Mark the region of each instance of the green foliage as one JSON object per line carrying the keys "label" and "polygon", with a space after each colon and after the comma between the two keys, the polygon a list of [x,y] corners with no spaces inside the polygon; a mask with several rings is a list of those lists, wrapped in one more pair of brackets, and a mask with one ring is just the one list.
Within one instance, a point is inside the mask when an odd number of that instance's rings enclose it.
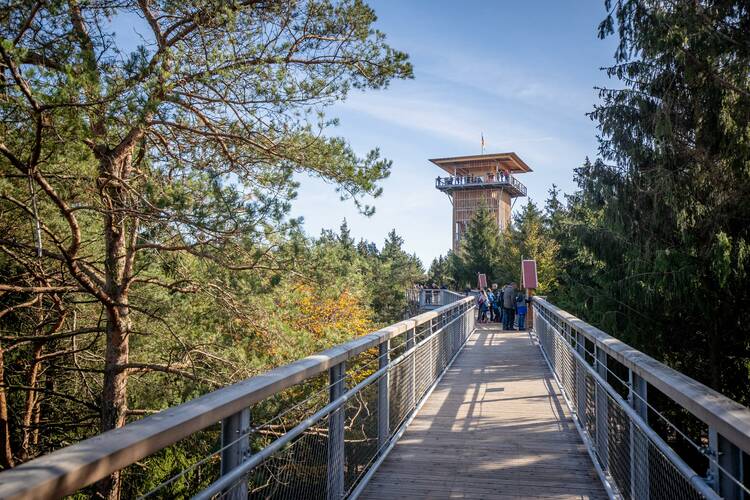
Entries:
{"label": "green foliage", "polygon": [[387,323],[402,319],[407,307],[407,302],[405,290],[424,278],[424,270],[420,260],[414,255],[410,255],[403,250],[403,240],[393,229],[387,236],[380,254],[373,264],[370,284],[371,302],[373,309],[377,311],[376,318],[380,323]]}
{"label": "green foliage", "polygon": [[[331,0],[263,2],[157,1],[134,3],[52,1],[43,3],[16,2],[0,8],[0,71],[3,83],[0,110],[0,252],[2,337],[0,343],[0,423],[0,466],[5,468],[65,444],[113,427],[348,338],[396,317],[405,286],[422,271],[417,260],[404,256],[395,233],[382,252],[366,241],[363,254],[344,231],[315,240],[306,237],[288,213],[298,187],[294,174],[305,173],[330,183],[365,214],[373,213],[369,201],[378,196],[391,165],[375,148],[361,155],[330,129],[338,123],[325,112],[353,90],[384,89],[392,79],[413,76],[407,55],[389,46],[383,33],[374,28],[375,12],[361,0]],[[133,48],[113,33],[111,25],[139,17],[140,44]],[[101,484],[97,494],[116,499],[119,481],[116,475]],[[164,470],[184,463],[177,448],[173,455],[163,454]]]}
{"label": "green foliage", "polygon": [[475,287],[477,283],[477,273],[487,273],[488,284],[496,283],[500,285],[514,281],[520,285],[520,268],[522,259],[536,259],[539,284],[537,291],[545,295],[556,289],[560,270],[557,259],[559,247],[551,229],[554,218],[541,212],[530,199],[515,216],[509,228],[501,234],[497,223],[487,209],[481,206],[472,218],[462,241],[460,254],[452,256],[448,268],[456,282],[462,287]]}
{"label": "green foliage", "polygon": [[460,289],[476,287],[478,282],[477,274],[482,273],[487,275],[488,283],[492,283],[497,277],[496,273],[498,269],[501,247],[501,237],[498,223],[486,206],[480,206],[474,214],[467,226],[465,233],[462,237],[460,248],[458,252],[452,255],[450,262],[454,280]]}
{"label": "green foliage", "polygon": [[559,264],[557,258],[559,245],[552,235],[549,228],[551,221],[536,205],[531,199],[515,214],[513,224],[503,239],[503,248],[500,253],[502,258],[499,264],[498,275],[509,277],[503,281],[516,281],[520,287],[520,264],[523,259],[536,260],[538,284],[537,293],[544,295],[551,294],[557,287],[557,278],[559,271]]}
{"label": "green foliage", "polygon": [[444,285],[453,290],[458,289],[454,279],[453,272],[451,265],[454,259],[452,251],[448,251],[445,257],[440,255],[433,260],[428,270],[426,283],[430,286],[434,285],[441,288]]}
{"label": "green foliage", "polygon": [[747,278],[750,206],[750,82],[746,76],[750,61],[750,46],[746,43],[750,17],[746,1],[656,2],[644,0],[623,0],[612,3],[611,14],[600,24],[601,37],[617,33],[620,41],[614,64],[606,73],[620,82],[619,88],[600,90],[602,102],[591,115],[600,128],[600,159],[585,162],[576,172],[578,191],[569,196],[565,208],[557,201],[549,206],[552,231],[560,246],[560,284],[553,296],[561,305],[612,334],[744,404],[750,403],[749,377],[750,343]]}

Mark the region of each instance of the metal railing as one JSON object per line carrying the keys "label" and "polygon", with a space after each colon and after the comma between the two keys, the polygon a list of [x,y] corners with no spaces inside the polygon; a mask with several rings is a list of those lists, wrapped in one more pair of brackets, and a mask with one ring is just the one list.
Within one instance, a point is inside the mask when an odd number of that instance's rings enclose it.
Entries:
{"label": "metal railing", "polygon": [[[534,330],[545,358],[559,384],[590,455],[612,496],[629,499],[750,498],[743,472],[750,450],[750,410],[621,342],[542,299],[535,297],[533,302]],[[690,437],[649,401],[649,389],[667,397],[676,408],[701,422],[707,429],[707,439]],[[680,440],[706,463],[708,471],[705,475],[698,474],[663,438],[657,427],[668,431],[671,441]]]}
{"label": "metal railing", "polygon": [[496,175],[478,176],[461,176],[437,177],[435,183],[436,189],[446,190],[450,190],[463,187],[510,187],[515,190],[518,195],[526,196],[527,192],[527,188],[511,174],[506,174],[501,172]]}
{"label": "metal railing", "polygon": [[220,429],[208,438],[218,443],[208,454],[193,457],[191,464],[165,473],[156,484],[123,493],[124,497],[169,498],[193,495],[197,498],[337,498],[356,497],[473,332],[475,324],[474,299],[454,295],[452,303],[222,389],[114,430],[62,449],[0,473],[0,499],[47,498],[71,494],[133,464],[145,467],[143,460],[220,425]]}
{"label": "metal railing", "polygon": [[452,291],[447,289],[421,289],[419,292],[419,305],[420,309],[433,309],[456,301],[457,300],[464,298],[464,295]]}

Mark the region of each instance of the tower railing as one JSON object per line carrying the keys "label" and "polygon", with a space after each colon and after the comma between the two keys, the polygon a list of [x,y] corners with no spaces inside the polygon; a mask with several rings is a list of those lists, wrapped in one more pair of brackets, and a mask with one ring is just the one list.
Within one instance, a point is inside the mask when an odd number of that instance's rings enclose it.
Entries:
{"label": "tower railing", "polygon": [[[474,298],[451,295],[453,301],[433,310],[150,416],[143,419],[41,457],[0,474],[0,498],[54,498],[70,494],[125,468],[123,498],[171,498],[195,495],[194,498],[338,498],[357,496],[469,338],[475,327]],[[136,480],[145,468],[163,468],[163,475],[137,484]],[[189,463],[180,458],[185,450],[191,451]],[[161,461],[149,462],[149,457],[159,457]]]}
{"label": "tower railing", "polygon": [[511,174],[499,172],[496,174],[490,174],[483,176],[459,176],[437,177],[435,183],[436,188],[440,190],[447,191],[464,188],[474,188],[507,187],[512,189],[515,194],[526,197],[527,191],[526,187]]}
{"label": "tower railing", "polygon": [[434,309],[439,307],[456,301],[463,298],[465,296],[447,289],[433,289],[427,288],[419,290],[419,303],[420,309]]}
{"label": "tower railing", "polygon": [[[536,296],[533,301],[534,330],[545,358],[560,386],[580,433],[599,472],[613,496],[629,499],[663,498],[668,499],[713,498],[750,499],[749,478],[743,476],[749,468],[747,460],[750,453],[750,410],[700,383],[676,371]],[[674,414],[696,422],[689,430],[681,428],[669,419]],[[688,462],[699,465],[697,472]],[[696,428],[703,429],[697,437]]]}

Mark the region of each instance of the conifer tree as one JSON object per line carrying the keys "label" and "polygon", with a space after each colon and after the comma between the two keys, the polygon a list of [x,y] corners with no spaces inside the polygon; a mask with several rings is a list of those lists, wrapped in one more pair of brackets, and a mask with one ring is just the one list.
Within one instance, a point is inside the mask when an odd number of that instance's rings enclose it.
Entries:
{"label": "conifer tree", "polygon": [[427,283],[442,286],[444,285],[455,290],[455,283],[452,272],[451,265],[453,257],[452,251],[448,251],[447,256],[440,255],[433,260],[429,268],[427,275]]}
{"label": "conifer tree", "polygon": [[601,37],[617,34],[619,41],[614,65],[606,71],[618,84],[601,91],[602,102],[591,115],[600,127],[600,160],[585,163],[577,172],[578,189],[569,207],[575,241],[579,245],[572,277],[578,274],[580,282],[575,293],[587,300],[574,300],[582,317],[746,405],[750,399],[747,368],[750,360],[750,313],[745,305],[750,302],[747,271],[750,266],[750,206],[746,203],[750,195],[750,82],[748,78],[750,10],[746,1],[660,2],[649,0],[605,1],[609,14],[600,27]]}
{"label": "conifer tree", "polygon": [[538,282],[537,293],[548,295],[556,290],[559,268],[558,255],[559,245],[548,228],[549,222],[541,211],[530,198],[514,217],[514,223],[504,241],[504,247],[500,254],[504,257],[503,261],[507,270],[506,274],[510,274],[514,278],[520,275],[520,264],[522,259],[530,259],[536,261]]}
{"label": "conifer tree", "polygon": [[407,301],[406,290],[424,278],[424,270],[420,261],[415,255],[409,254],[403,249],[404,240],[398,235],[394,229],[388,233],[378,260],[378,266],[373,274],[373,279],[371,288],[373,308],[376,312],[376,320],[387,323],[401,318],[407,309]]}
{"label": "conifer tree", "polygon": [[459,252],[452,256],[451,265],[455,282],[459,288],[476,287],[478,273],[487,274],[488,283],[492,283],[498,268],[498,253],[500,249],[500,230],[498,224],[486,206],[480,206],[471,219],[462,238]]}

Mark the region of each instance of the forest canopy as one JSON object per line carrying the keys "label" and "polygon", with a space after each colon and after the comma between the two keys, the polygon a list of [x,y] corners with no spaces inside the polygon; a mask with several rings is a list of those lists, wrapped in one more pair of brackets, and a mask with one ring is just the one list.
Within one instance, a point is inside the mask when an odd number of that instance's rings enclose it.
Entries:
{"label": "forest canopy", "polygon": [[[745,405],[750,405],[750,204],[750,13],[747,1],[603,0],[608,14],[598,27],[599,37],[619,40],[612,65],[604,70],[609,79],[589,116],[598,128],[598,149],[574,171],[575,191],[564,194],[553,186],[543,207],[530,200],[517,207],[511,225],[501,231],[487,208],[477,210],[457,251],[435,259],[426,274],[419,259],[404,250],[404,240],[393,230],[381,245],[353,238],[347,223],[312,238],[289,213],[302,177],[311,176],[333,185],[341,199],[370,216],[392,165],[376,147],[359,154],[336,130],[329,107],[354,92],[387,88],[390,82],[414,76],[407,54],[389,45],[372,8],[359,0],[123,0],[53,0],[46,2],[4,2],[0,10],[0,461],[2,469],[134,420],[401,319],[408,305],[405,291],[419,281],[460,290],[476,286],[477,272],[487,273],[490,284],[517,281],[522,257],[537,260],[540,294],[592,324]],[[189,462],[179,445],[156,455],[126,483],[118,472],[85,493],[113,499],[157,482]],[[115,27],[139,22],[140,40],[127,40]]]}
{"label": "forest canopy", "polygon": [[746,406],[750,404],[750,290],[747,283],[750,266],[750,96],[750,11],[746,1],[662,2],[647,0],[605,1],[608,14],[599,27],[599,36],[619,38],[613,65],[604,69],[611,85],[599,90],[601,101],[588,116],[598,125],[599,152],[593,160],[586,159],[575,171],[576,189],[565,196],[553,185],[543,211],[530,201],[515,212],[513,225],[501,233],[487,210],[479,210],[469,225],[459,253],[434,260],[429,271],[430,278],[460,288],[476,285],[476,272],[486,272],[491,283],[518,281],[520,256],[537,259],[541,292],[559,306]]}
{"label": "forest canopy", "polygon": [[[413,76],[407,54],[388,46],[384,34],[373,27],[375,12],[361,1],[106,1],[60,1],[4,3],[0,14],[0,234],[0,315],[2,319],[0,355],[0,464],[6,468],[49,450],[191,398],[200,393],[363,332],[379,322],[392,320],[404,299],[390,291],[421,276],[421,263],[401,250],[402,241],[394,232],[381,251],[368,242],[354,245],[345,229],[310,240],[289,215],[299,172],[325,180],[367,215],[374,210],[366,201],[378,196],[392,164],[375,149],[361,156],[330,128],[336,124],[325,109],[354,91],[385,88],[391,80]],[[132,44],[114,28],[136,20],[142,39]],[[104,495],[118,496],[119,476],[100,486]],[[386,295],[380,297],[371,287],[377,278]]]}

